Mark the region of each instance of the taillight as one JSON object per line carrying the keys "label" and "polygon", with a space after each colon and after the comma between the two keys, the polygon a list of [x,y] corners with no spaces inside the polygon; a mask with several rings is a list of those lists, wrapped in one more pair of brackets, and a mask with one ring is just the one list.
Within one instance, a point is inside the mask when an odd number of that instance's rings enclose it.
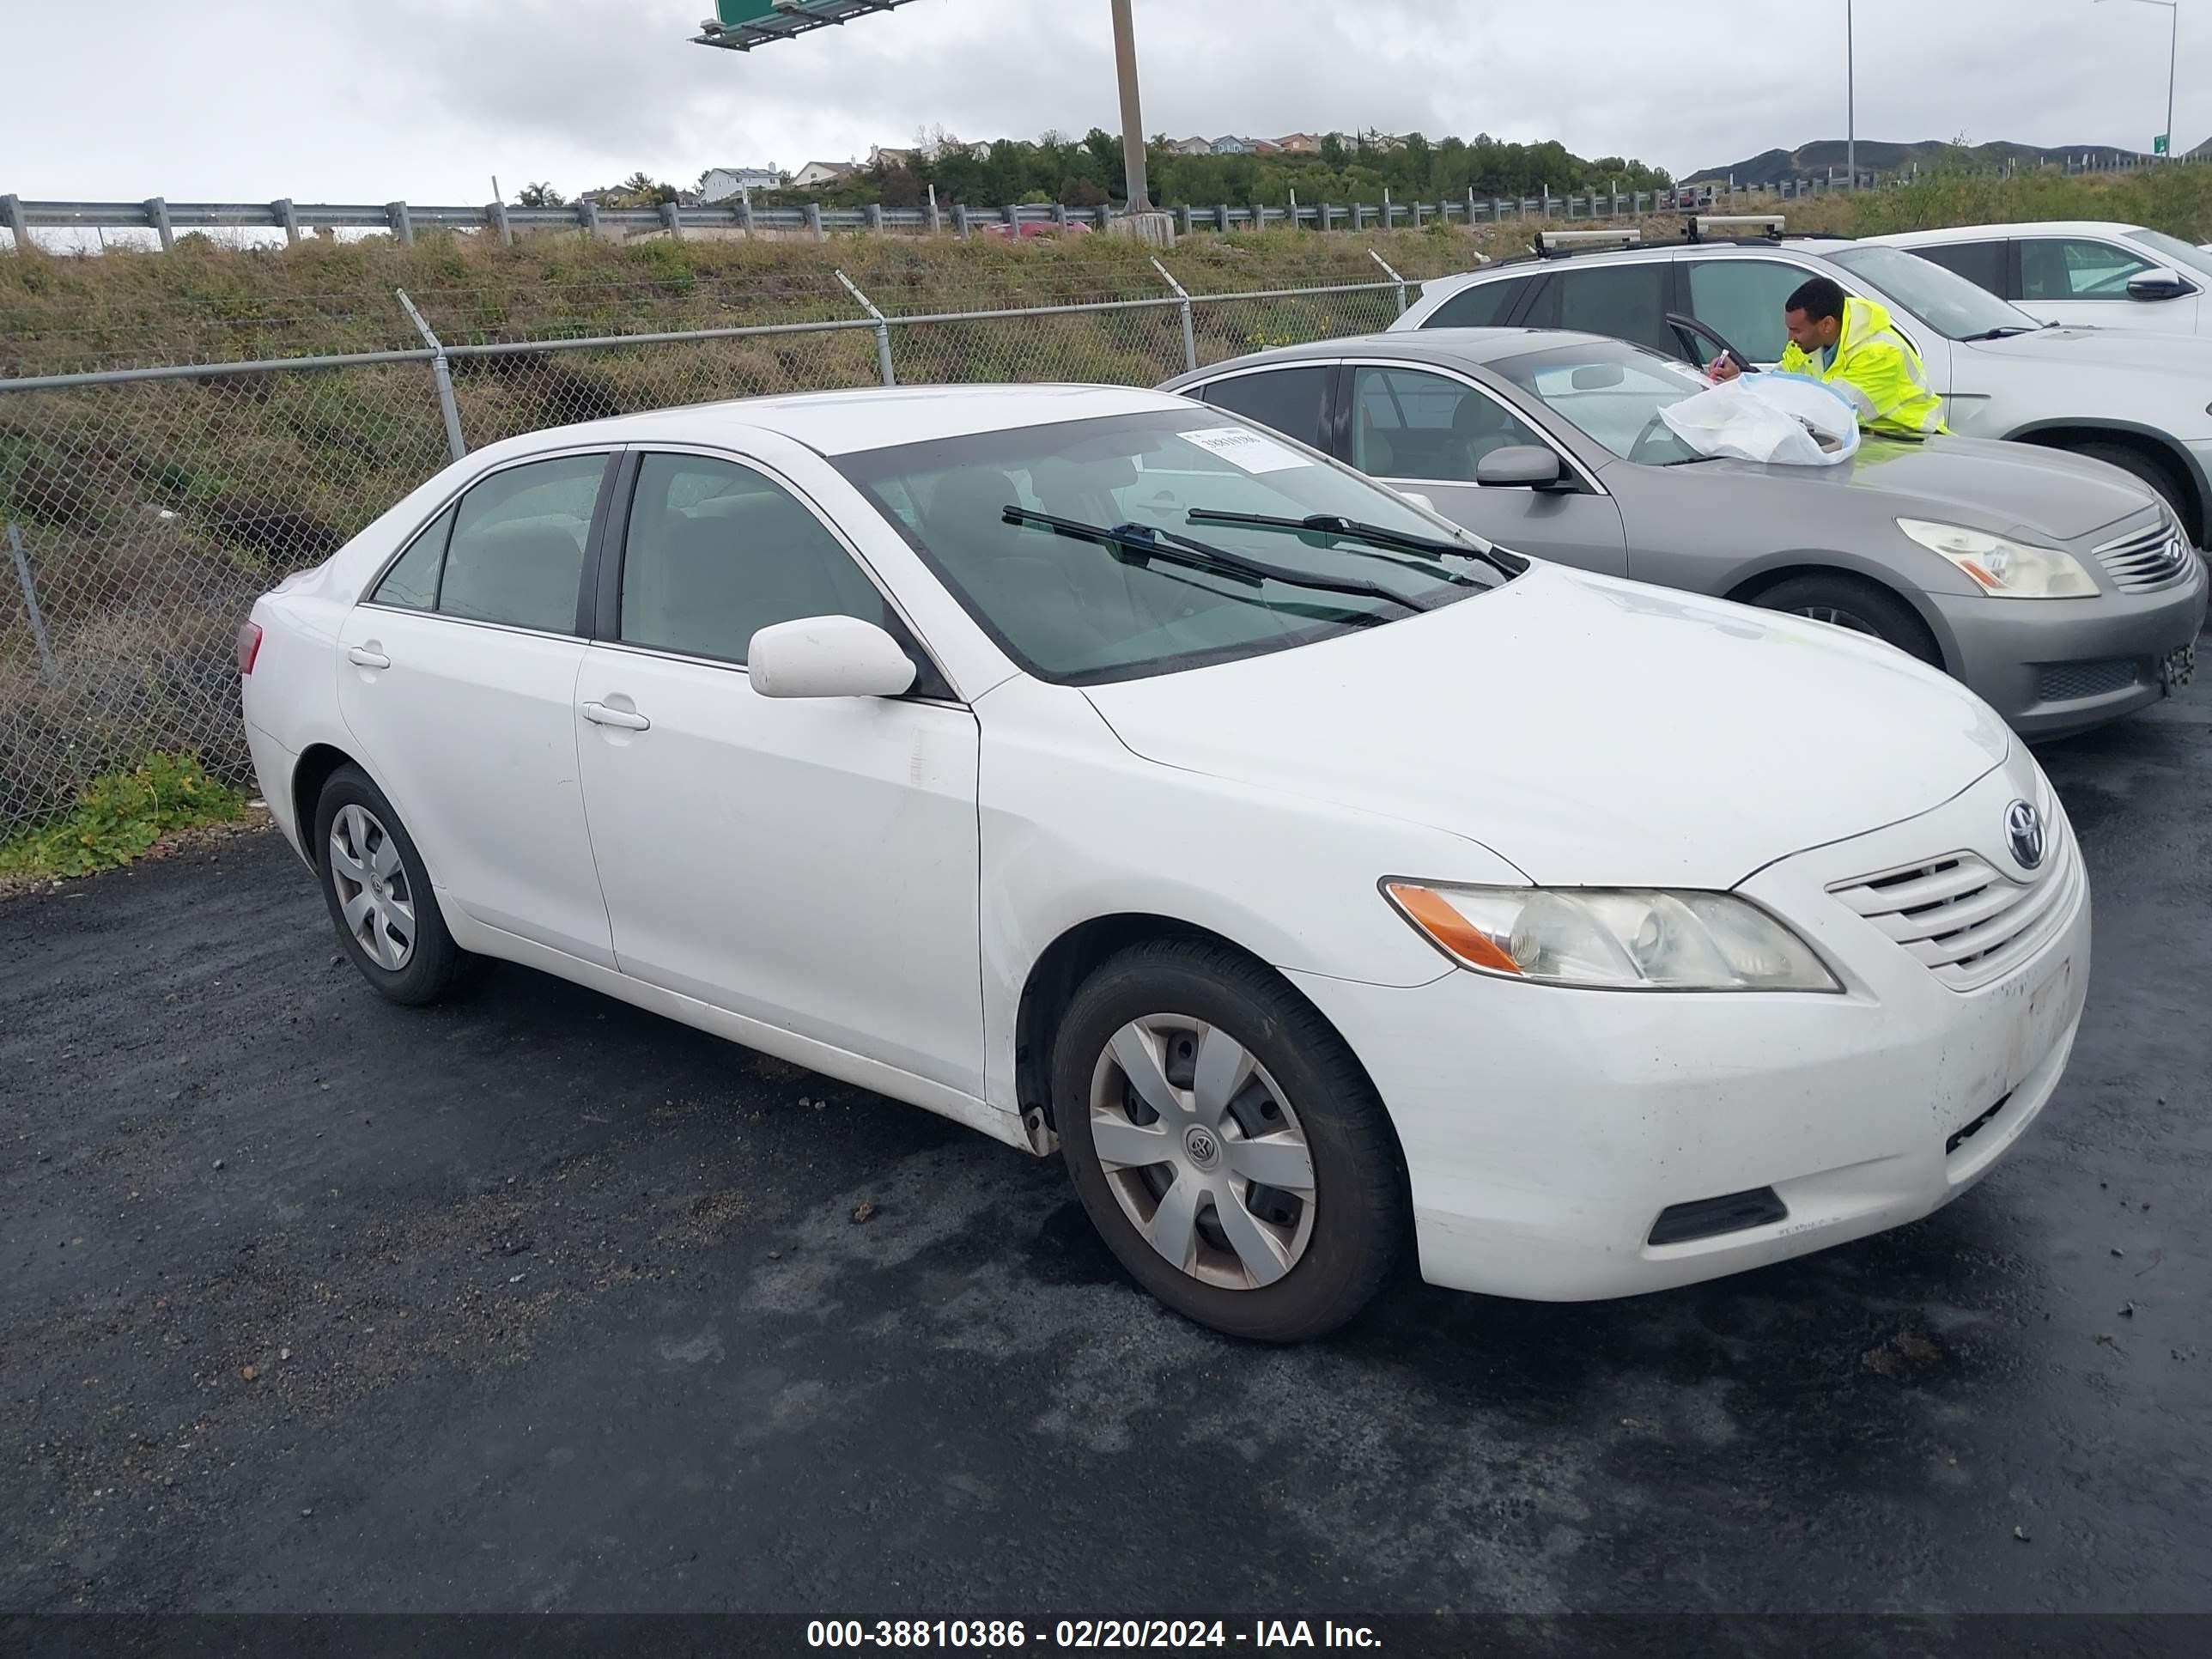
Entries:
{"label": "taillight", "polygon": [[248,620],[240,623],[236,638],[236,659],[240,677],[250,676],[252,672],[263,637],[263,629],[257,623]]}

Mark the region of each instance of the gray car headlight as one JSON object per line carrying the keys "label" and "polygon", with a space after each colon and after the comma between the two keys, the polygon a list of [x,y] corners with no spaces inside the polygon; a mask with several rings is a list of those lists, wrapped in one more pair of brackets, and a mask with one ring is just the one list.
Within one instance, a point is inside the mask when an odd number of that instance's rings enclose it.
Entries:
{"label": "gray car headlight", "polygon": [[1392,880],[1382,884],[1386,896],[1411,925],[1456,963],[1476,971],[1557,986],[1608,989],[1839,992],[1841,984],[1806,941],[1765,910],[1731,894],[1695,890],[1480,887]]}
{"label": "gray car headlight", "polygon": [[2026,599],[2064,599],[2095,597],[2099,591],[2094,580],[2079,562],[2064,550],[2039,547],[1963,526],[1900,518],[1897,526],[1908,538],[1942,556],[1992,596]]}

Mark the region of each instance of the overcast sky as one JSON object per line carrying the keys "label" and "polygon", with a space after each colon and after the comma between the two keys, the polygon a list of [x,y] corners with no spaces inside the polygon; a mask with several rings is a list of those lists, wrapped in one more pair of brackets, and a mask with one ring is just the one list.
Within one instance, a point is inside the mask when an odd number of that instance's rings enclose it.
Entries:
{"label": "overcast sky", "polygon": [[[31,198],[485,202],[495,173],[507,195],[540,178],[572,194],[639,169],[688,185],[708,166],[848,159],[939,125],[967,139],[1118,127],[1106,0],[933,0],[745,55],[690,44],[712,0],[187,0],[116,8],[80,0],[0,0],[8,87],[0,129],[0,188]],[[1179,135],[1377,129],[1561,142],[1583,155],[1627,154],[1682,173],[1844,133],[1844,0],[1134,0],[1146,130]],[[2164,119],[2168,13],[2128,0],[1857,0],[1860,136],[2147,146]],[[2183,0],[2179,142],[2184,149],[2212,134],[2212,0]]]}

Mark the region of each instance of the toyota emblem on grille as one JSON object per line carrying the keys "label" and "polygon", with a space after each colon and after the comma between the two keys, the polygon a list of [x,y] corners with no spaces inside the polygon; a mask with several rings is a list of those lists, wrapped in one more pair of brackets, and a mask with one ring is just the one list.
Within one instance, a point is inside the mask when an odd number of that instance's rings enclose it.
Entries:
{"label": "toyota emblem on grille", "polygon": [[2024,799],[2013,802],[2005,813],[2005,830],[2008,851],[2023,869],[2034,870],[2042,863],[2046,850],[2046,833],[2043,817],[2034,805]]}

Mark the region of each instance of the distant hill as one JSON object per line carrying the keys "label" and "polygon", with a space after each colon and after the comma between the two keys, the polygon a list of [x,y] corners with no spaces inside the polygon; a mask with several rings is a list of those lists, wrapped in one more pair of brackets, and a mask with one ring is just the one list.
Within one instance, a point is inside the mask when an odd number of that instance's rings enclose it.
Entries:
{"label": "distant hill", "polygon": [[[1845,168],[1847,151],[1844,140],[1820,141],[1793,150],[1773,149],[1729,166],[1701,170],[1681,183],[1723,182],[1733,176],[1739,186],[1751,188],[1807,179],[1826,178],[1832,167],[1839,174]],[[2089,157],[2093,165],[2108,165],[2138,154],[2106,144],[2043,148],[2000,141],[1969,147],[1964,155],[1971,166],[1991,170],[2011,160],[2029,167]],[[1902,144],[1862,139],[1857,143],[1857,163],[1862,171],[1891,174],[1908,171],[1916,162],[1923,167],[1952,154],[1954,146],[1939,139]]]}

